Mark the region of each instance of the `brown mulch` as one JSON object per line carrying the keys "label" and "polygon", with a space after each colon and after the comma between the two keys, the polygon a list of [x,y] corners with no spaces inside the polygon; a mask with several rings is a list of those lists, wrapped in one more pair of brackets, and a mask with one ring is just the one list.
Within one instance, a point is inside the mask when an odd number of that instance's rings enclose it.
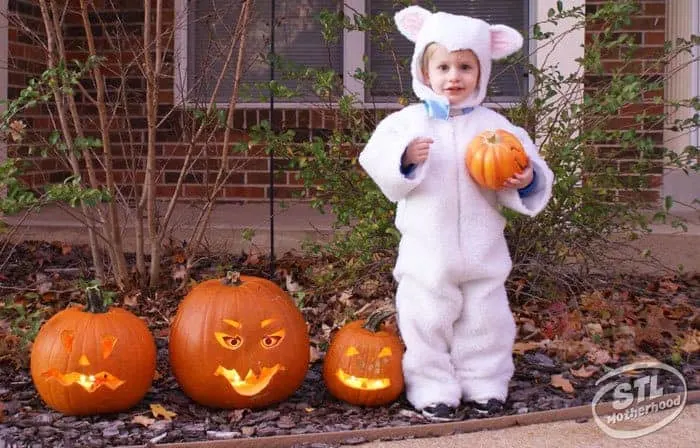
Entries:
{"label": "brown mulch", "polygon": [[[272,436],[413,425],[429,423],[402,397],[396,403],[378,408],[361,408],[337,401],[326,390],[321,377],[323,351],[333,330],[353,316],[353,311],[364,313],[391,302],[392,281],[385,275],[377,275],[354,287],[340,291],[325,290],[321,295],[303,287],[308,279],[304,273],[312,262],[300,256],[287,255],[278,261],[278,269],[294,272],[301,289],[293,294],[308,321],[316,356],[301,387],[289,399],[265,409],[217,410],[198,405],[182,393],[169,369],[167,351],[167,326],[187,288],[196,281],[221,275],[224,268],[234,268],[250,274],[266,275],[267,262],[244,254],[227,257],[203,257],[192,274],[193,281],[178,291],[178,250],[173,248],[166,256],[164,287],[155,294],[136,290],[115,299],[117,305],[134,300],[131,310],[146,319],[157,341],[159,373],[147,395],[134,409],[122,414],[70,418],[47,408],[36,393],[27,366],[28,347],[25,343],[39,323],[70,303],[83,300],[79,281],[91,278],[87,249],[54,242],[24,242],[0,267],[0,394],[0,446],[32,446],[37,443],[54,447],[98,447]],[[685,376],[689,390],[700,389],[700,357],[693,344],[700,328],[700,275],[657,278],[646,276],[612,279],[608,288],[582,292],[546,302],[521,301],[512,305],[520,330],[515,352],[516,372],[511,382],[509,399],[502,413],[489,416],[521,414],[589,404],[597,390],[595,381],[610,370],[636,360],[654,358],[673,365]],[[153,416],[149,405],[156,403],[177,414],[171,421]],[[665,393],[679,391],[671,376],[659,376]],[[558,374],[574,388],[569,393],[551,381]],[[464,418],[486,418],[463,406]],[[155,419],[148,425],[138,423],[137,415]]]}

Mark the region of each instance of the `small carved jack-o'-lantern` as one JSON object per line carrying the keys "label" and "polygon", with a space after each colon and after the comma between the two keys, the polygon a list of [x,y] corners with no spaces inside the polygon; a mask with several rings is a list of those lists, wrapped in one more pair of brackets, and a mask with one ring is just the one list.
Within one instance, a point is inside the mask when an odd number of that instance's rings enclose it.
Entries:
{"label": "small carved jack-o'-lantern", "polygon": [[521,143],[516,136],[502,129],[492,131],[485,131],[476,136],[468,145],[465,157],[465,164],[469,173],[474,181],[483,187],[495,190],[501,190],[506,180],[510,178],[515,174],[523,171],[527,166],[529,162],[528,158]]}
{"label": "small carved jack-o'-lantern", "polygon": [[101,293],[97,287],[88,287],[87,292],[87,306],[83,309],[73,307],[57,313],[42,326],[33,344],[31,354],[31,375],[38,393],[48,406],[68,415],[82,415],[117,412],[129,409],[142,399],[150,387],[155,373],[156,355],[155,343],[152,335],[143,321],[128,311],[118,308],[105,308]]}
{"label": "small carved jack-o'-lantern", "polygon": [[342,327],[333,338],[325,357],[323,371],[324,380],[332,395],[351,404],[369,406],[378,406],[394,401],[401,394],[404,384],[401,364],[404,348],[396,333],[381,324],[392,312],[378,312],[371,315],[366,322],[362,320],[352,322]]}
{"label": "small carved jack-o'-lantern", "polygon": [[194,287],[181,303],[171,327],[169,349],[171,366],[175,377],[185,393],[194,400],[207,406],[223,408],[258,408],[283,400],[293,393],[300,386],[308,370],[309,356],[309,339],[305,321],[293,302],[283,290],[270,281],[260,278],[229,273],[226,278],[205,281]]}

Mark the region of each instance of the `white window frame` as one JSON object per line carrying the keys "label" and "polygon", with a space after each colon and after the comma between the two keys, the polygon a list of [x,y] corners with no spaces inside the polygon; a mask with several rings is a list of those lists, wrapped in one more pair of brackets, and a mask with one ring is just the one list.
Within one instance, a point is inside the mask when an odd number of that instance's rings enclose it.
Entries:
{"label": "white window frame", "polygon": [[[365,103],[365,93],[364,84],[352,76],[358,68],[364,69],[363,56],[366,50],[364,33],[345,30],[343,38],[343,68],[344,90],[358,98],[358,107],[365,108],[396,109],[403,107],[396,102],[380,103]],[[175,74],[175,104],[190,108],[194,103],[186,102],[181,93],[187,91],[187,64],[188,24],[186,7],[189,0],[174,0],[176,25],[174,46]],[[556,8],[556,0],[529,0],[529,25],[545,19],[549,8]],[[320,103],[308,102],[274,102],[274,109],[305,109],[328,106]],[[352,15],[354,10],[363,15],[366,11],[365,0],[345,0],[345,15]],[[252,102],[248,103],[241,102],[236,105],[240,109],[261,109],[269,107],[269,103]],[[485,106],[501,108],[509,105],[504,103],[484,103]],[[575,59],[568,53],[562,56],[564,62]],[[530,53],[530,42],[525,49]],[[582,36],[579,44],[583,44]],[[574,0],[583,2],[585,0]]]}

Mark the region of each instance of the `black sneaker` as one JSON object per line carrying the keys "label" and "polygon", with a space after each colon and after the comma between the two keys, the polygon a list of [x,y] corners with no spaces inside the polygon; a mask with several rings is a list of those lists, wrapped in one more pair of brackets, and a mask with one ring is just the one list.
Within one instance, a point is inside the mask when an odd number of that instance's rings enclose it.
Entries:
{"label": "black sneaker", "polygon": [[459,419],[458,415],[455,408],[443,403],[438,403],[436,404],[431,404],[422,409],[422,415],[431,421],[442,422],[454,421]]}
{"label": "black sneaker", "polygon": [[505,403],[497,399],[492,398],[487,401],[473,401],[469,402],[470,407],[475,411],[480,414],[494,414],[501,413],[504,409]]}

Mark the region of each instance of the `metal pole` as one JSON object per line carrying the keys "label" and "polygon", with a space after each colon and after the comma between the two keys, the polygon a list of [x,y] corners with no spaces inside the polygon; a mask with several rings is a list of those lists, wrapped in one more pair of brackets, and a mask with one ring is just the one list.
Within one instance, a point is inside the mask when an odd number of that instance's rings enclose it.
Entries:
{"label": "metal pole", "polygon": [[[275,255],[274,232],[274,174],[275,170],[274,163],[274,151],[271,147],[269,157],[269,202],[270,224],[270,278],[274,278],[275,268]],[[270,98],[269,103],[270,125],[271,131],[274,130],[273,122],[274,100],[274,94],[272,88],[272,84],[275,75],[274,68],[275,40],[275,0],[270,0],[271,4],[270,21],[270,85],[269,90]]]}

